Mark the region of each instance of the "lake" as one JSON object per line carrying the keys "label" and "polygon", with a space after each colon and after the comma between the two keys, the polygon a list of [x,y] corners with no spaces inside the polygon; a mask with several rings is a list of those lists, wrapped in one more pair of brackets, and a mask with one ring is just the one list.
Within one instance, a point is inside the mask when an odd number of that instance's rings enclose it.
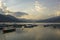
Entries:
{"label": "lake", "polygon": [[55,29],[52,27],[43,27],[42,25],[38,25],[38,26],[31,28],[24,28],[22,31],[22,28],[16,28],[16,31],[15,32],[5,33],[7,34],[2,34],[2,31],[0,29],[0,40],[60,40],[60,29]]}

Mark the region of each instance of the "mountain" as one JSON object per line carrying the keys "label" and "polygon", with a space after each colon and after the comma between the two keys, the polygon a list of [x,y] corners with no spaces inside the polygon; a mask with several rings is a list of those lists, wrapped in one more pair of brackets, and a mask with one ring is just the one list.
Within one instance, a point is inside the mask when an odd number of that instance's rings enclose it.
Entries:
{"label": "mountain", "polygon": [[19,19],[13,16],[9,15],[4,15],[0,14],[0,22],[25,22],[27,21],[23,19]]}
{"label": "mountain", "polygon": [[38,22],[49,23],[60,23],[60,16],[56,16],[58,17],[54,17],[43,20],[39,20],[35,22]]}
{"label": "mountain", "polygon": [[19,19],[11,15],[4,15],[0,14],[0,22],[34,22],[31,20],[23,19],[21,18]]}
{"label": "mountain", "polygon": [[4,15],[0,14],[0,22],[17,22],[20,21],[16,18],[10,15]]}

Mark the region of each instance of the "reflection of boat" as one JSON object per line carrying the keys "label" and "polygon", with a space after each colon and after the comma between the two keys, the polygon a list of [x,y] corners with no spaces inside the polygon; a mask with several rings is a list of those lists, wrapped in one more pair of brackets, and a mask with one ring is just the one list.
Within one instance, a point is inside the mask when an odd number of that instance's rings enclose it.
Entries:
{"label": "reflection of boat", "polygon": [[29,24],[24,27],[26,28],[32,28],[36,26],[38,26],[33,24]]}
{"label": "reflection of boat", "polygon": [[3,29],[3,33],[7,33],[12,32],[16,30],[15,27],[4,27]]}
{"label": "reflection of boat", "polygon": [[50,25],[47,24],[43,26],[46,27],[51,27],[56,28],[60,28],[60,24],[48,24]]}

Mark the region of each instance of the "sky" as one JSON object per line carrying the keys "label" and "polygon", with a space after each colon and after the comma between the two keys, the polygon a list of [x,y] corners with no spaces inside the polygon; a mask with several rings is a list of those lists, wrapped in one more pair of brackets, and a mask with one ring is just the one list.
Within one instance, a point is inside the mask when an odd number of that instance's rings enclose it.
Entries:
{"label": "sky", "polygon": [[10,11],[15,11],[15,12],[19,11],[20,12],[24,12],[28,14],[29,15],[23,15],[19,17],[20,16],[16,16],[19,18],[31,19],[35,20],[40,19],[45,19],[56,16],[60,16],[60,0],[3,0],[4,3],[6,3],[6,5]]}

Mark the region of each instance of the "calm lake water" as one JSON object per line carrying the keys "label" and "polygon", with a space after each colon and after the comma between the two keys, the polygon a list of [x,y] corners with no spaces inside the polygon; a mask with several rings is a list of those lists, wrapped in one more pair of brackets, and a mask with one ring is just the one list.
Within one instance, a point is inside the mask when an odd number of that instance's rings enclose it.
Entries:
{"label": "calm lake water", "polygon": [[60,40],[60,29],[55,29],[51,27],[45,27],[38,25],[38,26],[31,28],[24,28],[24,30],[21,29],[23,28],[16,28],[16,31],[14,32],[3,34],[2,33],[1,29],[0,32],[0,40]]}

